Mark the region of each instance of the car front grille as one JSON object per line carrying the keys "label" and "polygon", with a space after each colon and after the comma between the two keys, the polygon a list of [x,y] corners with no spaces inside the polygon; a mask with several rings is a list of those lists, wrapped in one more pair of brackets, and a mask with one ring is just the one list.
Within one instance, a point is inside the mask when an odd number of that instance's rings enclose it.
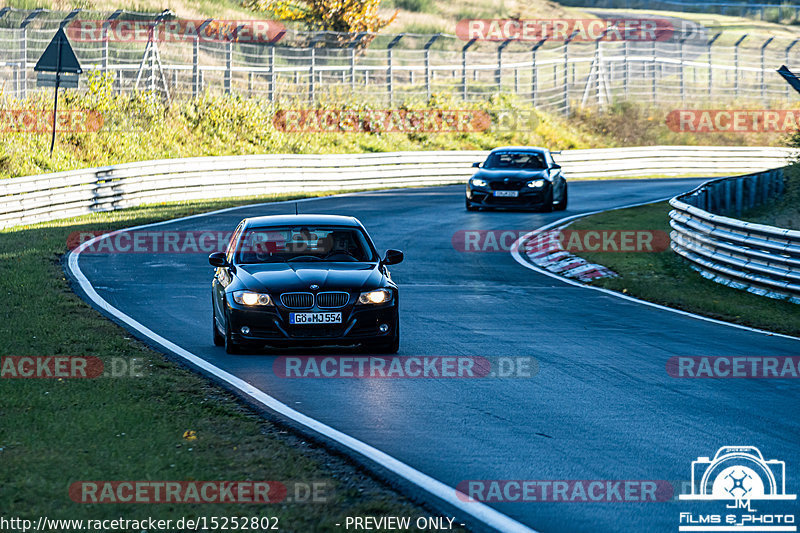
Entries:
{"label": "car front grille", "polygon": [[344,307],[348,302],[351,296],[346,292],[322,292],[317,294],[316,300],[319,308],[328,308],[330,309]]}
{"label": "car front grille", "polygon": [[312,293],[298,292],[292,293],[285,293],[280,296],[280,301],[285,307],[295,309],[307,309],[313,307],[314,297]]}
{"label": "car front grille", "polygon": [[492,190],[517,190],[521,189],[524,184],[524,182],[520,180],[511,180],[507,182],[502,181],[494,182],[489,183]]}

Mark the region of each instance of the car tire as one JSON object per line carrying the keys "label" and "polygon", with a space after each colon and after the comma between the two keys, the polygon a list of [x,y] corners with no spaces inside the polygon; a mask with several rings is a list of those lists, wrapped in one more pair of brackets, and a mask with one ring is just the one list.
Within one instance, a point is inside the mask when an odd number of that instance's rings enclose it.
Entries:
{"label": "car tire", "polygon": [[230,325],[230,321],[227,321],[225,330],[224,341],[225,350],[227,354],[239,354],[241,351],[240,347],[232,339],[232,335]]}
{"label": "car tire", "polygon": [[568,188],[565,184],[561,200],[554,206],[554,210],[561,211],[566,210],[568,202]]}
{"label": "car tire", "polygon": [[476,211],[479,209],[470,203],[468,199],[465,199],[465,206],[467,211]]}
{"label": "car tire", "polygon": [[221,334],[220,334],[217,326],[215,312],[212,312],[212,321],[213,341],[214,345],[220,347],[225,345],[225,337]]}
{"label": "car tire", "polygon": [[552,187],[551,187],[543,204],[541,211],[546,213],[554,210],[553,197],[553,191]]}

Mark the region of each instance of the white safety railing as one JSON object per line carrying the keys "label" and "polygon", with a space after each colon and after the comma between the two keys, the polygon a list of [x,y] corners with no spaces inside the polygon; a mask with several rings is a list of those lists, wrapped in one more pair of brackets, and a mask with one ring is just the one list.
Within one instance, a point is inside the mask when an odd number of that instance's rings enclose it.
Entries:
{"label": "white safety railing", "polygon": [[[0,228],[78,216],[89,213],[114,210],[149,203],[239,196],[452,184],[465,182],[473,172],[472,163],[483,160],[489,152],[479,151],[403,152],[348,155],[262,155],[211,157],[150,161],[0,180]],[[639,176],[710,175],[733,172],[756,171],[784,166],[791,151],[779,148],[658,146],[652,147],[562,151],[554,155],[569,179],[584,179]]]}
{"label": "white safety railing", "polygon": [[670,213],[671,247],[705,277],[732,287],[775,298],[781,298],[800,303],[800,231],[792,230],[743,221],[714,213],[740,213],[782,193],[784,184],[782,168],[749,175],[713,180],[687,193],[672,199],[669,204],[674,208]]}

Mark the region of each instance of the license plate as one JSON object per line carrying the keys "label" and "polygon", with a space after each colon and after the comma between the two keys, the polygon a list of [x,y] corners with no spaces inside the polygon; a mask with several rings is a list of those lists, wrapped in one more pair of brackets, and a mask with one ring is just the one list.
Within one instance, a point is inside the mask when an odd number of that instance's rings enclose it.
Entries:
{"label": "license plate", "polygon": [[494,196],[497,197],[518,197],[519,193],[518,191],[494,191]]}
{"label": "license plate", "polygon": [[328,313],[320,312],[318,313],[290,313],[290,324],[336,324],[342,322],[342,312],[332,312]]}

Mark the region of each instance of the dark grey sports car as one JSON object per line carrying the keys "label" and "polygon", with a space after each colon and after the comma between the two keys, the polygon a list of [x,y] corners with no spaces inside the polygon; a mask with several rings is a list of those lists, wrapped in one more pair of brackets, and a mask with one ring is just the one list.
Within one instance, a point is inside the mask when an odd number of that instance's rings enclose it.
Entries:
{"label": "dark grey sports car", "polygon": [[242,346],[261,347],[268,346],[283,347],[331,345],[358,345],[378,353],[397,353],[399,346],[398,290],[391,279],[387,266],[401,262],[404,254],[397,250],[388,250],[383,258],[379,257],[363,225],[356,218],[330,215],[288,215],[244,219],[232,235],[227,251],[209,255],[209,262],[216,270],[212,286],[213,340],[216,345],[225,346],[227,353],[236,353]]}
{"label": "dark grey sports car", "polygon": [[554,162],[550,151],[544,148],[526,147],[505,147],[492,150],[485,162],[472,164],[479,168],[468,182],[466,189],[466,209],[472,211],[481,208],[500,208],[533,209],[546,211],[566,209],[568,200],[568,186],[560,166]]}

